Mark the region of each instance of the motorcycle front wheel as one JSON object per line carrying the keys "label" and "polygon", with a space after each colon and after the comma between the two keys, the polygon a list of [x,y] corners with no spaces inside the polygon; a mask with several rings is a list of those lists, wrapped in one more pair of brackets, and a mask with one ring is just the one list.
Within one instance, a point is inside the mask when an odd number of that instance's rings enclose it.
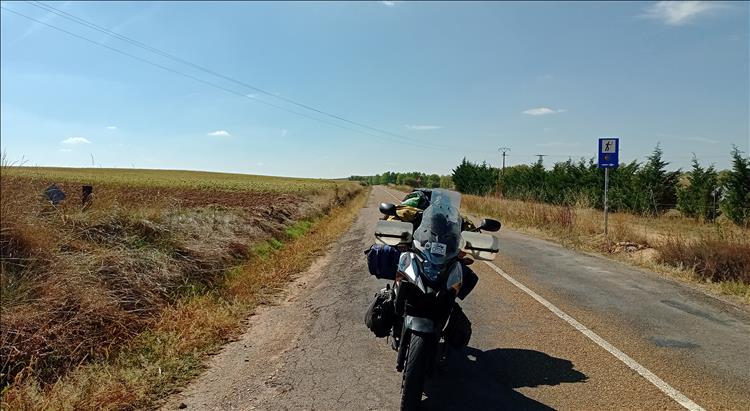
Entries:
{"label": "motorcycle front wheel", "polygon": [[413,332],[410,337],[405,367],[403,373],[403,378],[401,404],[401,410],[418,410],[420,406],[423,389],[427,374],[428,364],[433,355],[434,347],[434,340],[433,336]]}

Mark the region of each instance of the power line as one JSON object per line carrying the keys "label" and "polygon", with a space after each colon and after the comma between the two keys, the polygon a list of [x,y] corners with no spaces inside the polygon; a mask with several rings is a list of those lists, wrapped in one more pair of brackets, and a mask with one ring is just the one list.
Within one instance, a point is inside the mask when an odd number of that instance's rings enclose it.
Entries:
{"label": "power line", "polygon": [[100,43],[88,38],[53,25],[10,9],[6,7],[0,6],[1,9],[46,26],[77,38],[145,63],[157,67],[166,71],[186,77],[201,83],[250,100],[256,102],[293,114],[326,124],[336,127],[356,132],[402,144],[409,144],[430,149],[438,149],[438,147],[427,145],[419,142],[411,141],[400,141],[388,136],[378,135],[362,130],[357,129],[322,119],[262,100],[250,97],[242,93],[180,71],[107,45]]}
{"label": "power line", "polygon": [[4,10],[44,25],[72,36],[115,52],[179,75],[186,77],[201,83],[251,100],[263,104],[294,114],[337,127],[366,134],[375,137],[382,137],[364,131],[351,128],[314,117],[261,100],[249,97],[244,94],[180,71],[171,68],[149,60],[126,52],[110,46],[102,44],[88,38],[69,31],[4,7],[0,6]]}
{"label": "power line", "polygon": [[[27,2],[26,3],[53,13],[83,26],[93,29],[174,61],[190,66],[207,73],[269,96],[359,127],[371,130],[385,135],[378,135],[322,119],[253,97],[237,91],[166,66],[93,40],[5,7],[0,6],[4,10],[30,20],[72,36],[164,70],[244,98],[293,114],[325,124],[347,130],[399,143],[404,143],[431,149],[443,149],[456,150],[451,147],[425,142],[405,136],[376,128],[344,118],[282,96],[278,96],[260,88],[214,71],[138,41],[114,32],[66,12],[39,2]],[[543,155],[535,154],[541,161],[544,156],[557,157],[567,157],[592,158],[594,154],[563,154]],[[681,156],[665,154],[663,157],[677,159],[692,158],[692,156]],[[700,158],[726,158],[722,155],[704,156]],[[503,153],[503,159],[511,154]],[[520,156],[533,156],[530,154],[520,154]],[[485,151],[473,150],[478,153]]]}
{"label": "power line", "polygon": [[53,7],[37,1],[26,1],[26,3],[48,11],[66,19],[100,32],[161,56],[231,82],[257,92],[286,102],[311,111],[363,128],[379,133],[389,135],[404,140],[426,145],[432,145],[436,147],[448,148],[447,147],[423,142],[416,139],[354,121],[345,118],[294,100],[286,97],[280,96],[276,94],[234,78],[215,71],[198,64],[189,61],[149,45],[112,31],[89,21]]}

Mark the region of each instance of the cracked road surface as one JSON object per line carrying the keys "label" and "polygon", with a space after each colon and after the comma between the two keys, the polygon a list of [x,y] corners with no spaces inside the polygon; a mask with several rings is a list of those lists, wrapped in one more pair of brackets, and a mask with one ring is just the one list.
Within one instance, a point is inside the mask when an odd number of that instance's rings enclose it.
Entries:
{"label": "cracked road surface", "polygon": [[[386,284],[368,274],[362,251],[374,242],[373,229],[379,215],[377,205],[403,194],[377,186],[351,228],[334,244],[328,254],[295,281],[278,305],[263,307],[249,320],[247,333],[210,359],[209,369],[183,391],[169,399],[162,408],[249,410],[254,409],[311,409],[326,410],[399,409],[401,375],[395,371],[395,354],[384,339],[375,339],[363,324],[363,314],[374,292]],[[569,250],[554,244],[506,230],[500,230],[501,252],[493,265],[643,367],[700,408],[709,409],[750,410],[750,315],[746,309],[723,302],[686,285],[610,260]],[[452,352],[446,369],[426,384],[423,409],[686,409],[660,388],[488,265],[476,262],[472,267],[481,278],[476,288],[461,304],[474,325],[470,346],[461,352]]]}

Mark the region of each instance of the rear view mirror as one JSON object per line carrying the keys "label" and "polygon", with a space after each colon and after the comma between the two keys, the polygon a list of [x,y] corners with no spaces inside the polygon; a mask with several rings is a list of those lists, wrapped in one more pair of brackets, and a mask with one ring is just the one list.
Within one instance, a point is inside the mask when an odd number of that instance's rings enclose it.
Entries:
{"label": "rear view mirror", "polygon": [[501,227],[501,223],[499,221],[492,219],[483,219],[480,224],[478,228],[485,231],[494,232],[498,231]]}
{"label": "rear view mirror", "polygon": [[412,240],[413,225],[411,223],[399,221],[378,220],[375,230],[375,236],[378,243],[394,246],[401,244],[409,244]]}
{"label": "rear view mirror", "polygon": [[397,214],[395,205],[391,203],[380,203],[379,208],[379,210],[382,214],[390,216],[396,216]]}
{"label": "rear view mirror", "polygon": [[489,261],[494,259],[499,250],[499,242],[497,238],[491,235],[474,232],[465,231],[461,233],[464,244],[462,248],[463,251],[477,260],[485,260]]}

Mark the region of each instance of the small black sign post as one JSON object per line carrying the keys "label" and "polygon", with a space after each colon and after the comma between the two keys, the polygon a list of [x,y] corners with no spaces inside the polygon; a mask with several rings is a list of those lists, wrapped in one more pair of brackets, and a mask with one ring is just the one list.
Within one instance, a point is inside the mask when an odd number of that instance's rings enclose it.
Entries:
{"label": "small black sign post", "polygon": [[93,186],[89,185],[83,185],[82,188],[82,206],[84,210],[90,207],[92,199],[93,191]]}
{"label": "small black sign post", "polygon": [[608,234],[608,197],[609,175],[609,168],[617,168],[619,165],[619,138],[608,137],[606,138],[600,138],[598,148],[598,168],[604,168],[605,173],[604,194],[604,231],[606,237]]}

